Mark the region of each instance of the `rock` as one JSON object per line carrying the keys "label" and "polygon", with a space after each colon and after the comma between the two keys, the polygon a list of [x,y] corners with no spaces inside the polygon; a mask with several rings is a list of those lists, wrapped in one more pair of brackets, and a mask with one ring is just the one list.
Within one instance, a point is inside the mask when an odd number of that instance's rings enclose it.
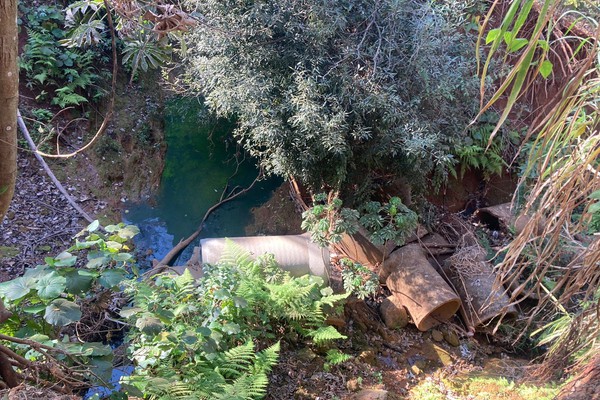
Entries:
{"label": "rock", "polygon": [[377,364],[376,355],[374,350],[365,350],[360,353],[357,358],[362,362],[366,363],[370,365],[374,366]]}
{"label": "rock", "polygon": [[361,385],[360,384],[358,378],[354,378],[347,381],[346,384],[347,389],[353,392],[357,392],[360,388]]}
{"label": "rock", "polygon": [[384,390],[372,389],[364,389],[356,393],[351,397],[350,396],[350,400],[388,400],[388,391]]}
{"label": "rock", "polygon": [[444,366],[448,366],[453,364],[452,357],[450,353],[441,347],[433,343],[425,342],[423,345],[423,351],[425,358],[434,362],[438,364],[440,363]]}
{"label": "rock", "polygon": [[388,328],[392,329],[396,329],[403,328],[408,324],[408,314],[405,307],[401,303],[397,296],[392,295],[382,301],[380,308],[380,312],[383,320]]}
{"label": "rock", "polygon": [[459,347],[460,343],[458,336],[456,332],[452,330],[448,330],[443,333],[443,337],[446,341],[449,344],[454,347]]}
{"label": "rock", "polygon": [[411,371],[414,375],[418,375],[422,373],[422,370],[415,364],[410,367]]}
{"label": "rock", "polygon": [[434,330],[430,333],[432,333],[432,339],[437,342],[441,342],[444,338],[443,334],[441,331],[437,330]]}
{"label": "rock", "polygon": [[296,357],[297,359],[305,362],[309,362],[316,358],[318,356],[309,348],[306,347],[301,349],[296,352]]}

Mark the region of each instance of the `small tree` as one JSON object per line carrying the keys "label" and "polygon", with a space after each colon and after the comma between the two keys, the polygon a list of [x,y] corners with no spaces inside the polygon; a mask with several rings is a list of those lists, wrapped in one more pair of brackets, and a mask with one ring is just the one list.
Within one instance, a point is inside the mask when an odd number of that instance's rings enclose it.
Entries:
{"label": "small tree", "polygon": [[18,78],[17,57],[18,53],[17,4],[17,0],[3,0],[0,4],[0,223],[3,219],[13,196],[16,177],[16,159],[17,149],[16,145],[18,92]]}
{"label": "small tree", "polygon": [[457,29],[464,22],[465,6],[461,1],[427,2],[404,0],[287,1],[245,2],[213,0],[187,0],[187,5],[202,15],[202,21],[187,38],[188,49],[186,61],[187,83],[192,90],[205,96],[207,104],[221,116],[236,118],[239,124],[235,134],[249,152],[258,158],[267,171],[284,176],[292,175],[318,190],[324,185],[334,189],[347,188],[357,197],[357,188],[369,189],[370,171],[405,172],[421,180],[434,169],[442,170],[451,163],[450,148],[476,111],[476,85],[473,80],[475,61],[472,57],[472,36]]}

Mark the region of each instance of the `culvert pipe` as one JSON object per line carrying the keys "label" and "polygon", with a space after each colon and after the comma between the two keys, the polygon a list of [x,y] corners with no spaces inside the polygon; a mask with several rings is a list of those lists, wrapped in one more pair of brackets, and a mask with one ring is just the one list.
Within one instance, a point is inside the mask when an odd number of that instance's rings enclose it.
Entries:
{"label": "culvert pipe", "polygon": [[450,318],[457,312],[461,305],[461,300],[457,295],[429,262],[423,249],[419,244],[409,244],[393,252],[384,263],[384,269],[388,271],[389,275],[386,280],[387,285],[393,295],[397,297],[401,304],[405,306],[419,330],[425,331]]}
{"label": "culvert pipe", "polygon": [[267,253],[273,254],[278,265],[284,270],[288,271],[294,276],[301,276],[307,274],[319,276],[328,282],[330,265],[328,248],[321,248],[318,244],[311,242],[309,234],[301,235],[263,236],[256,236],[225,238],[210,238],[201,240],[201,253],[202,263],[214,264],[218,263],[226,247],[226,241],[230,240],[248,251],[255,257]]}

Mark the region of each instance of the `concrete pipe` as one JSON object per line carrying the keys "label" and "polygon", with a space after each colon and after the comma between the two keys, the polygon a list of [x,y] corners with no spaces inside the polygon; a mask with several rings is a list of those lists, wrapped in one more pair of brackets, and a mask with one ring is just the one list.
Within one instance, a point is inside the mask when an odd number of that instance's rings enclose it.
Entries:
{"label": "concrete pipe", "polygon": [[[531,216],[527,215],[514,215],[512,210],[511,203],[506,203],[483,208],[477,210],[476,215],[481,222],[489,227],[493,230],[499,230],[502,228],[514,227],[515,232],[517,235],[521,233],[529,223],[531,220]],[[533,229],[533,233],[536,235],[540,235],[544,230],[546,222],[545,218],[541,218]]]}
{"label": "concrete pipe", "polygon": [[339,242],[334,245],[336,250],[342,253],[342,255],[351,259],[361,264],[370,270],[376,272],[383,259],[383,254],[377,247],[370,242],[364,234],[360,232],[357,232],[351,235],[344,233],[340,242]]}
{"label": "concrete pipe", "polygon": [[516,308],[510,304],[510,300],[503,287],[495,287],[496,276],[491,265],[485,259],[485,253],[477,246],[472,246],[460,250],[445,262],[444,269],[463,302],[463,307],[461,311],[464,320],[473,330],[482,327],[499,317],[514,319],[518,314]]}
{"label": "concrete pipe", "polygon": [[425,331],[447,320],[455,314],[461,305],[460,297],[456,294],[428,261],[425,253],[419,244],[410,244],[393,252],[385,263],[387,269],[390,273],[386,280],[387,285],[393,295],[397,296],[401,303],[406,307],[418,329]]}
{"label": "concrete pipe", "polygon": [[[310,241],[310,235],[304,234],[302,235],[266,236],[235,237],[228,239],[248,250],[254,257],[267,253],[273,254],[278,265],[295,276],[310,274],[322,277],[328,283],[330,263],[329,258],[329,251],[325,248],[320,248],[317,244]],[[215,264],[219,262],[225,248],[227,238],[210,238],[201,240],[202,263]]]}

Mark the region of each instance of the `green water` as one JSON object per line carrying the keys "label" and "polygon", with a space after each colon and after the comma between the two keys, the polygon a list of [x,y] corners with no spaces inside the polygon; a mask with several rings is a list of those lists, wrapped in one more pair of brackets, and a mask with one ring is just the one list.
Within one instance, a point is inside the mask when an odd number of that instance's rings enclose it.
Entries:
{"label": "green water", "polygon": [[[233,126],[231,122],[210,118],[202,106],[192,100],[179,100],[167,106],[165,114],[165,136],[168,147],[161,184],[156,197],[140,204],[130,204],[125,215],[127,222],[139,225],[141,232],[135,245],[143,250],[152,249],[152,258],[161,259],[179,240],[187,237],[197,229],[207,209],[218,202],[224,187],[247,187],[258,174],[254,161],[237,148],[231,136]],[[200,238],[212,237],[243,236],[247,225],[251,222],[251,209],[267,201],[275,188],[281,184],[281,180],[274,178],[256,183],[252,190],[216,210],[205,224]],[[176,264],[183,264],[189,258],[193,244],[180,257]]]}

